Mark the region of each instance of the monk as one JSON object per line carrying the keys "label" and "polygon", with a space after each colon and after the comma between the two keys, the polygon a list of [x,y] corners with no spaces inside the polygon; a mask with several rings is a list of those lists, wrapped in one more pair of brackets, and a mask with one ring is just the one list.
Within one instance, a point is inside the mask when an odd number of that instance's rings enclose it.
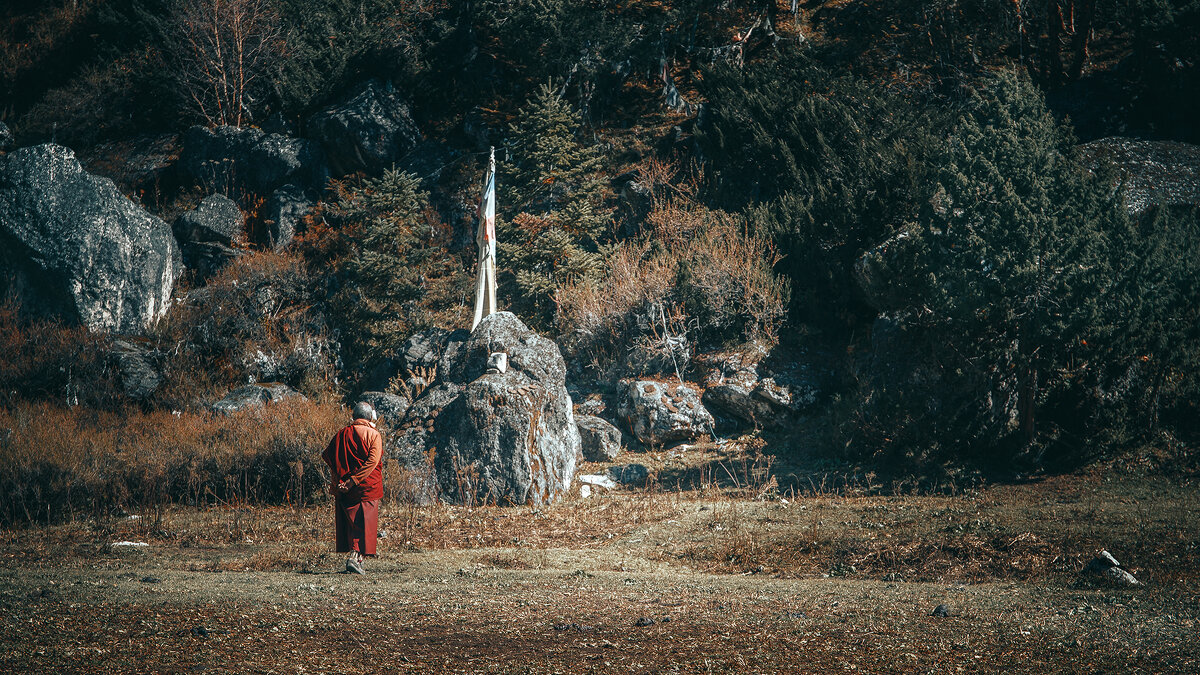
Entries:
{"label": "monk", "polygon": [[366,556],[376,556],[376,545],[379,503],[382,496],[382,436],[376,428],[377,413],[369,403],[359,402],[354,406],[352,423],[338,432],[329,443],[322,456],[331,471],[331,493],[334,497],[337,553],[349,553],[345,573],[366,574],[363,565]]}

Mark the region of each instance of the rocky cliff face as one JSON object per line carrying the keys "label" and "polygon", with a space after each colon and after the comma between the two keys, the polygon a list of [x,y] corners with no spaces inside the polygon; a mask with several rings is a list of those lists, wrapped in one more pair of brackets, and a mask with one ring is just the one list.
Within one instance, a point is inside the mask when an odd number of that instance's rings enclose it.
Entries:
{"label": "rocky cliff face", "polygon": [[138,333],[166,311],[174,284],[183,269],[180,252],[170,227],[125,197],[110,180],[86,173],[71,150],[51,143],[17,150],[0,158],[0,265],[11,275],[24,309],[38,315],[58,315],[96,331]]}

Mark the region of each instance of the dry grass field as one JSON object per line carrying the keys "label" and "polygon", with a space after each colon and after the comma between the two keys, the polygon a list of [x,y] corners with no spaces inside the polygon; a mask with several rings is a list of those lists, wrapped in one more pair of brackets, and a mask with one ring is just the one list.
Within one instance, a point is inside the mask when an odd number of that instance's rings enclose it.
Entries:
{"label": "dry grass field", "polygon": [[[781,465],[715,448],[636,455],[656,471],[649,487],[571,498],[547,509],[384,506],[380,555],[364,578],[339,574],[343,560],[332,552],[329,508],[177,507],[103,520],[5,531],[0,545],[0,671],[44,673],[300,673],[466,672],[470,673],[1113,672],[1200,672],[1200,518],[1195,479],[1104,470],[935,495],[888,496],[864,477],[835,488]],[[1107,548],[1144,584],[1116,589],[1087,574],[1085,566],[1099,548]],[[121,541],[146,542],[144,547],[112,546]],[[946,605],[949,616],[931,615],[937,605]]]}

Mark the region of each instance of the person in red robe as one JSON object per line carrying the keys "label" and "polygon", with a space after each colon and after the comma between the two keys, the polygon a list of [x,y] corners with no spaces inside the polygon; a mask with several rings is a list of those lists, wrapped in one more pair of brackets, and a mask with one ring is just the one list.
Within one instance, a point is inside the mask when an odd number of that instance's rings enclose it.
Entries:
{"label": "person in red robe", "polygon": [[358,402],[353,409],[353,422],[338,432],[329,443],[322,456],[331,471],[331,493],[335,498],[336,552],[349,554],[346,564],[346,573],[365,574],[364,558],[376,556],[376,546],[379,504],[383,494],[382,483],[382,437],[376,426],[377,414],[371,405],[365,402]]}

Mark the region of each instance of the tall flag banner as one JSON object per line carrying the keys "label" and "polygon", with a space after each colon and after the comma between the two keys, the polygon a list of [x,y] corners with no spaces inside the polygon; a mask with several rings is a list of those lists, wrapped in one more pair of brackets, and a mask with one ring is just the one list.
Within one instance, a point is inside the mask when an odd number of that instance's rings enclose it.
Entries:
{"label": "tall flag banner", "polygon": [[474,315],[472,330],[487,316],[496,312],[496,254],[495,209],[496,202],[495,189],[495,160],[493,147],[490,154],[489,166],[485,181],[479,209],[479,222],[477,234],[478,258],[478,273]]}

